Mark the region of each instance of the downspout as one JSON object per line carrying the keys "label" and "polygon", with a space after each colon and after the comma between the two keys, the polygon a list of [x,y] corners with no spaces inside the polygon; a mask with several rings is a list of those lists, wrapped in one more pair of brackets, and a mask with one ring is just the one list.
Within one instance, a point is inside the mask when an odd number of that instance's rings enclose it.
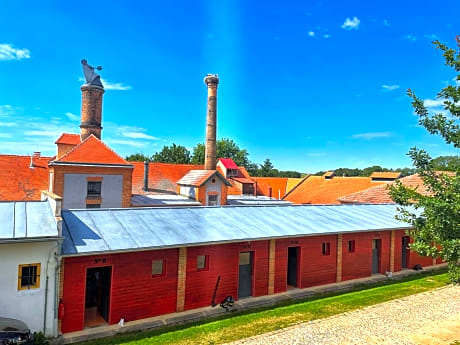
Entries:
{"label": "downspout", "polygon": [[[46,326],[47,314],[48,294],[48,289],[49,281],[48,270],[51,252],[55,249],[57,249],[59,245],[59,241],[57,241],[57,244],[53,247],[50,250],[48,256],[47,264],[46,269],[46,275],[45,292],[44,311],[43,329],[43,333],[45,336],[46,332]],[[55,255],[56,257],[56,252]]]}

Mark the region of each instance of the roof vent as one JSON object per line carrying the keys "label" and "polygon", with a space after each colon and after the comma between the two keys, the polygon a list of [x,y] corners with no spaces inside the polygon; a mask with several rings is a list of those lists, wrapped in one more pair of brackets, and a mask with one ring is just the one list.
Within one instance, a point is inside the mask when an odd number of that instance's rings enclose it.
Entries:
{"label": "roof vent", "polygon": [[29,167],[30,169],[34,169],[33,159],[34,155],[31,155],[30,159],[31,157],[31,159]]}
{"label": "roof vent", "polygon": [[333,171],[329,171],[323,174],[324,179],[333,179],[331,178],[335,177],[335,172]]}
{"label": "roof vent", "polygon": [[41,154],[41,152],[37,151],[33,153],[33,157],[38,158],[40,158]]}
{"label": "roof vent", "polygon": [[373,172],[370,176],[371,180],[373,181],[390,182],[401,177],[401,173],[399,172]]}

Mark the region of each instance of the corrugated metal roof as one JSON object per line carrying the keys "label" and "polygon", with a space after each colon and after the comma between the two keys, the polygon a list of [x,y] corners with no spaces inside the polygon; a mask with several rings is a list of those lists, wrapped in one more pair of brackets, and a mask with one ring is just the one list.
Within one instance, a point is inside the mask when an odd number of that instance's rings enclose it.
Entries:
{"label": "corrugated metal roof", "polygon": [[0,241],[9,240],[23,240],[48,237],[59,237],[56,221],[53,215],[52,209],[47,201],[39,202],[29,201],[31,202],[4,202],[0,203]]}
{"label": "corrugated metal roof", "polygon": [[246,206],[255,205],[267,206],[276,205],[292,205],[291,202],[265,196],[240,195],[227,195],[227,204],[230,205],[248,205]]}
{"label": "corrugated metal roof", "polygon": [[395,220],[396,205],[334,205],[292,206],[250,206],[162,208],[64,210],[63,215],[63,229],[65,239],[63,249],[63,255],[88,254],[102,252],[138,250],[148,248],[156,248],[188,246],[221,242],[230,242],[296,236],[303,236],[350,232],[408,228],[408,224]]}
{"label": "corrugated metal roof", "polygon": [[178,206],[176,205],[185,206],[201,206],[201,203],[195,200],[186,197],[181,195],[163,194],[147,194],[143,195],[137,194],[133,194],[131,198],[131,202],[132,206],[136,207],[141,206]]}

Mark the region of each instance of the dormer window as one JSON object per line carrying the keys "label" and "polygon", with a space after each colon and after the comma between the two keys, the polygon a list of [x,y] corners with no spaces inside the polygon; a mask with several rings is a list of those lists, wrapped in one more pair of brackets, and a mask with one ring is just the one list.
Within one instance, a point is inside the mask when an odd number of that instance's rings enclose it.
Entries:
{"label": "dormer window", "polygon": [[236,169],[228,169],[227,172],[227,177],[233,177],[238,175],[238,170]]}
{"label": "dormer window", "polygon": [[101,189],[102,181],[88,181],[87,184],[87,198],[100,198],[101,196]]}

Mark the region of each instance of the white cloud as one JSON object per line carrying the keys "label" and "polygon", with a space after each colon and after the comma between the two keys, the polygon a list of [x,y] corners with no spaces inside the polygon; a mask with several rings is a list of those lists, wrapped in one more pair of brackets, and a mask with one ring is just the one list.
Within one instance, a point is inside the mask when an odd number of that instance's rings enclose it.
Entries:
{"label": "white cloud", "polygon": [[380,138],[384,138],[393,136],[393,133],[391,132],[370,132],[366,133],[361,133],[352,135],[351,138],[356,139],[361,139],[370,140]]}
{"label": "white cloud", "polygon": [[109,81],[102,78],[101,77],[101,81],[104,86],[105,89],[108,90],[128,90],[132,89],[132,87],[124,84],[122,83],[115,83],[109,82]]}
{"label": "white cloud", "polygon": [[30,52],[29,50],[24,48],[22,49],[14,48],[13,45],[9,44],[0,44],[0,61],[15,60],[19,60],[26,59],[30,58]]}
{"label": "white cloud", "polygon": [[429,35],[424,35],[424,37],[431,40],[435,40],[439,38],[437,36],[436,34],[433,34]]}
{"label": "white cloud", "polygon": [[11,134],[5,133],[0,133],[0,138],[11,138],[12,136]]}
{"label": "white cloud", "polygon": [[407,35],[403,37],[405,39],[413,42],[417,41],[417,37],[412,35]]}
{"label": "white cloud", "polygon": [[311,31],[309,31],[308,34],[308,36],[313,37],[315,36],[315,32]]}
{"label": "white cloud", "polygon": [[397,89],[401,87],[398,85],[389,85],[383,84],[382,87],[385,91],[392,91]]}
{"label": "white cloud", "polygon": [[131,146],[141,148],[145,146],[146,144],[142,142],[133,141],[127,140],[111,139],[107,139],[106,142],[113,144],[117,144]]}
{"label": "white cloud", "polygon": [[444,100],[442,99],[434,99],[436,100],[430,99],[425,99],[424,102],[424,106],[428,108],[433,108],[440,107],[444,105]]}
{"label": "white cloud", "polygon": [[64,131],[61,129],[56,129],[54,130],[47,130],[49,131],[43,130],[34,130],[26,131],[25,130],[24,135],[29,136],[39,136],[39,137],[43,136],[48,137],[52,137],[57,139]]}
{"label": "white cloud", "polygon": [[155,140],[159,140],[159,138],[153,136],[140,132],[123,132],[122,135],[129,138],[136,139],[140,139]]}
{"label": "white cloud", "polygon": [[80,120],[80,116],[77,115],[70,112],[66,112],[65,115],[70,121],[78,121]]}
{"label": "white cloud", "polygon": [[0,122],[0,127],[12,127],[17,126],[17,123],[13,122]]}
{"label": "white cloud", "polygon": [[389,22],[387,22],[389,21],[385,19],[384,21],[383,19],[383,25],[386,26],[390,26]]}
{"label": "white cloud", "polygon": [[451,80],[455,82],[454,83],[458,86],[460,86],[460,80],[457,79],[457,77],[455,77]]}
{"label": "white cloud", "polygon": [[329,34],[324,34],[323,37],[324,38],[326,39],[331,37],[331,35]]}
{"label": "white cloud", "polygon": [[360,20],[356,17],[354,17],[351,19],[347,17],[345,20],[343,25],[341,26],[342,28],[347,30],[358,29],[360,22]]}

